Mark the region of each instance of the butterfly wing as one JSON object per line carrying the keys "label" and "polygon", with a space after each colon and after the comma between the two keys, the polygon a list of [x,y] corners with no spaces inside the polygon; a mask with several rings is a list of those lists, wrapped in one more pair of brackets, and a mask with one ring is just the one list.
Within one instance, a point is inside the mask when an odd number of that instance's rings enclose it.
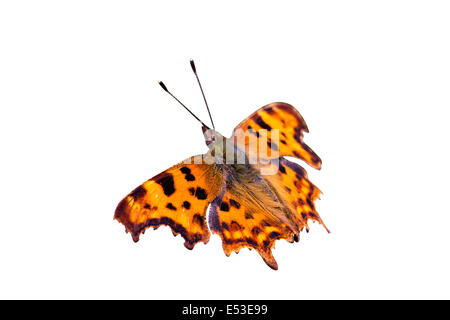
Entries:
{"label": "butterfly wing", "polygon": [[293,243],[295,236],[300,231],[298,223],[292,218],[286,207],[272,190],[265,180],[258,176],[255,168],[250,165],[244,170],[232,170],[224,176],[225,182],[218,197],[211,203],[209,221],[210,229],[221,237],[225,254],[229,256],[233,251],[238,252],[241,248],[246,247],[255,249],[269,266],[274,269],[279,268],[271,252],[275,241],[284,238]]}
{"label": "butterfly wing", "polygon": [[185,241],[185,246],[191,250],[197,242],[201,241],[205,243],[209,241],[210,234],[207,227],[205,215],[208,205],[217,195],[221,182],[221,171],[214,164],[206,164],[201,156],[196,156],[188,159],[170,168],[145,182],[130,193],[117,205],[114,218],[126,226],[126,231],[131,233],[133,240],[137,243],[140,235],[149,227],[157,228],[162,225],[166,225],[170,227],[175,235],[181,234]]}
{"label": "butterfly wing", "polygon": [[[306,123],[298,111],[292,106],[285,103],[278,102],[272,103],[261,108],[255,112],[239,124],[233,131],[233,135],[241,139],[246,146],[252,141],[247,137],[254,135],[258,139],[265,141],[268,147],[267,153],[270,159],[270,155],[275,155],[271,158],[285,156],[292,156],[303,160],[316,169],[320,169],[321,165],[321,159],[303,141],[303,132],[309,132]],[[277,138],[274,132],[271,132],[272,129],[279,129]]]}
{"label": "butterfly wing", "polygon": [[281,201],[285,203],[292,215],[292,219],[296,221],[300,228],[306,227],[307,232],[309,230],[308,221],[316,221],[325,227],[326,230],[329,231],[320,217],[315,207],[314,201],[319,199],[321,192],[308,178],[306,170],[297,164],[284,158],[280,158],[277,164],[270,163],[264,166],[276,166],[277,174],[269,175],[262,175],[262,177],[275,191]]}
{"label": "butterfly wing", "polygon": [[[239,252],[241,248],[246,247],[254,249],[259,253],[268,266],[276,270],[278,266],[272,252],[276,240],[283,239],[292,242],[299,240],[299,232],[304,229],[308,230],[308,220],[316,221],[325,226],[315,208],[314,201],[319,198],[321,191],[308,180],[306,172],[301,166],[285,159],[280,157],[279,162],[262,165],[248,165],[245,172],[232,170],[230,174],[224,176],[226,182],[219,193],[218,197],[211,203],[209,221],[210,229],[221,237],[224,251],[227,256],[233,252]],[[267,170],[267,166],[274,166],[275,173],[270,175],[260,175],[262,167]]]}
{"label": "butterfly wing", "polygon": [[[299,232],[304,229],[308,230],[308,219],[324,224],[315,208],[314,201],[320,196],[320,190],[309,181],[305,170],[299,165],[283,158],[283,156],[293,156],[303,160],[315,168],[320,169],[322,160],[303,142],[303,132],[309,132],[305,122],[295,108],[290,105],[282,103],[273,103],[261,108],[239,124],[234,130],[232,139],[247,155],[255,151],[264,158],[273,160],[268,163],[264,161],[239,166],[233,165],[228,167],[229,173],[224,176],[226,183],[215,200],[211,203],[210,224],[212,231],[221,237],[226,255],[230,255],[233,251],[237,252],[244,247],[256,249],[266,263],[273,269],[277,269],[277,264],[271,252],[277,239],[285,239],[290,242],[298,241]],[[260,148],[266,144],[268,149],[266,154]],[[255,150],[250,138],[257,141]],[[278,128],[278,132],[271,131]]]}

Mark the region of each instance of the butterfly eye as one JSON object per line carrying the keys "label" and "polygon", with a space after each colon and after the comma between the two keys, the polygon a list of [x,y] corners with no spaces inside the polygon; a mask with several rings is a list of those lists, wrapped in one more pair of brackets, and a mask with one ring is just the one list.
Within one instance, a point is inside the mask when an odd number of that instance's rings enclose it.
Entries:
{"label": "butterfly eye", "polygon": [[215,142],[215,136],[214,131],[205,126],[203,126],[202,131],[203,129],[203,133],[205,140],[207,146],[208,146],[212,143]]}
{"label": "butterfly eye", "polygon": [[214,142],[215,142],[215,137],[213,136],[210,137],[206,139],[206,144],[209,145]]}

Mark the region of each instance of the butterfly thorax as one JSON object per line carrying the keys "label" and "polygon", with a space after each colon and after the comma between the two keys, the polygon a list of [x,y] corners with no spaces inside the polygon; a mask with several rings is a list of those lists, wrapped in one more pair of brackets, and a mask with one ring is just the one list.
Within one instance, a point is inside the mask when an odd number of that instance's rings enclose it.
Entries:
{"label": "butterfly thorax", "polygon": [[267,219],[272,219],[276,216],[281,216],[277,221],[288,225],[295,229],[291,221],[285,219],[285,207],[278,198],[275,191],[261,178],[260,173],[256,166],[249,163],[249,160],[245,153],[236,142],[236,137],[226,138],[216,131],[209,129],[204,132],[206,143],[209,149],[208,153],[206,154],[207,162],[212,163],[221,171],[224,178],[225,184],[222,186],[227,190],[237,195],[237,198],[246,199],[245,204],[247,208],[261,212],[265,212]]}
{"label": "butterfly thorax", "polygon": [[205,142],[209,149],[207,155],[214,159],[214,163],[219,164],[227,164],[235,166],[239,166],[243,165],[248,164],[248,160],[246,155],[244,151],[237,145],[234,138],[227,138],[222,135],[218,132],[212,129],[208,129],[204,130]]}

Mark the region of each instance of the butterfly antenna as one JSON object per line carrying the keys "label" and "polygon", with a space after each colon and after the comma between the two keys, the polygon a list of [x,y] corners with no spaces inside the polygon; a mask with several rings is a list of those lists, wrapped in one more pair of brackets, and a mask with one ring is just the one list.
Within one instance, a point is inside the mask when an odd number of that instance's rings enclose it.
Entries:
{"label": "butterfly antenna", "polygon": [[201,90],[202,95],[211,121],[214,130],[215,130],[215,126],[213,121],[212,118],[208,104],[201,84],[199,78],[197,74],[196,68],[193,60],[191,58],[190,63],[191,67],[196,77],[198,83]]}
{"label": "butterfly antenna", "polygon": [[204,126],[207,126],[188,108],[177,98],[170,92],[162,81],[159,81],[159,84],[162,88],[165,91],[170,95],[181,105],[196,119]]}

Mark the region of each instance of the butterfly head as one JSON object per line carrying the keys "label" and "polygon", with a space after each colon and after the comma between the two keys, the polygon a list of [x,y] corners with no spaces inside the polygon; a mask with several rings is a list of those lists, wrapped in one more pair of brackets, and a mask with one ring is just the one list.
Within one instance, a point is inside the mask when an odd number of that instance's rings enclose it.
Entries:
{"label": "butterfly head", "polygon": [[216,163],[223,163],[227,157],[227,151],[232,153],[228,155],[230,156],[236,153],[236,149],[234,145],[234,139],[228,139],[223,136],[215,130],[203,125],[202,129],[204,134],[205,142],[208,147],[210,151],[210,155],[215,159]]}
{"label": "butterfly head", "polygon": [[202,127],[203,134],[205,139],[205,142],[208,147],[213,143],[215,142],[217,133],[214,129],[212,129],[207,126],[203,124]]}
{"label": "butterfly head", "polygon": [[224,137],[219,133],[213,129],[210,128],[203,124],[202,129],[205,140],[205,142],[209,149],[213,151],[212,154],[216,155],[217,156],[221,156],[225,154],[225,149],[224,145],[226,144],[226,138]]}

